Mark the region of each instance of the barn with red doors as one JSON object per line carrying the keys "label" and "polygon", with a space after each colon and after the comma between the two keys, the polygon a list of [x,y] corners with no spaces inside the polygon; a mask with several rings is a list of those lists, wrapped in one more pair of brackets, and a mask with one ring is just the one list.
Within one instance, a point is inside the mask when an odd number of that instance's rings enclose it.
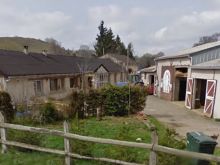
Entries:
{"label": "barn with red doors", "polygon": [[217,60],[214,60],[199,64],[191,66],[190,76],[187,80],[187,84],[186,97],[185,104],[187,108],[191,109],[195,109],[199,110],[204,113],[204,115],[208,117],[212,117],[218,119],[220,118],[220,102],[217,100],[220,100],[220,59],[215,59]]}

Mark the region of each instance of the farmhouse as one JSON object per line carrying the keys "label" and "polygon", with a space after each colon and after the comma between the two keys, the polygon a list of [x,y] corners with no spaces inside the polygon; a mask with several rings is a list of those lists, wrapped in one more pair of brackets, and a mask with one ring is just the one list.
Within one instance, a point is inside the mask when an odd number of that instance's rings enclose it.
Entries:
{"label": "farmhouse", "polygon": [[55,55],[47,54],[46,52],[40,53],[31,53],[26,49],[22,52],[0,50],[0,91],[7,91],[11,95],[12,99],[15,103],[19,103],[33,101],[36,99],[42,99],[49,98],[59,99],[64,97],[70,94],[74,90],[83,90],[87,91],[93,88],[98,88],[108,83],[113,84],[116,82],[121,81],[127,76],[121,70],[121,66],[107,59],[89,58],[84,58],[71,56]]}
{"label": "farmhouse", "polygon": [[158,80],[157,89],[157,93],[159,97],[167,100],[174,101],[185,101],[186,108],[192,109],[204,107],[204,112],[207,116],[216,118],[220,118],[219,112],[217,112],[218,103],[214,101],[217,96],[216,89],[218,92],[218,85],[217,80],[220,80],[220,77],[218,77],[218,64],[220,57],[220,41],[216,42],[210,43],[184,50],[180,52],[170,56],[166,56],[156,59],[157,75]]}

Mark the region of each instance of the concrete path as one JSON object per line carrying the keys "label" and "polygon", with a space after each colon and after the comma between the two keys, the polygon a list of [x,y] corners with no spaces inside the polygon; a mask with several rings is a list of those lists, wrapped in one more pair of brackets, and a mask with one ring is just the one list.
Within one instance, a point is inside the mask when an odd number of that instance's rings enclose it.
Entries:
{"label": "concrete path", "polygon": [[186,133],[188,132],[195,131],[199,131],[209,135],[219,134],[218,140],[217,140],[219,148],[220,146],[220,122],[215,121],[202,115],[203,114],[198,111],[200,110],[189,110],[184,107],[184,103],[182,102],[172,102],[163,100],[158,98],[154,96],[148,96],[146,103],[145,112],[147,115],[151,115],[153,116],[166,125],[171,128],[174,128],[179,135],[183,137],[186,137]]}

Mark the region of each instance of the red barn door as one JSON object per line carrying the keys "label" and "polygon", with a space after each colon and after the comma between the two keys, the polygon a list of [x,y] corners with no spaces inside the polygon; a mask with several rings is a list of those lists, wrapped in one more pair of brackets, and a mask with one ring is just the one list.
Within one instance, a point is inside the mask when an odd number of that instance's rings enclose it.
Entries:
{"label": "red barn door", "polygon": [[212,117],[213,113],[214,105],[215,101],[216,87],[216,80],[207,80],[206,93],[206,98],[205,100],[204,113],[207,115],[205,116]]}
{"label": "red barn door", "polygon": [[188,109],[192,109],[192,98],[193,94],[192,96],[193,90],[193,78],[189,78],[187,79],[187,83],[186,94],[185,105]]}

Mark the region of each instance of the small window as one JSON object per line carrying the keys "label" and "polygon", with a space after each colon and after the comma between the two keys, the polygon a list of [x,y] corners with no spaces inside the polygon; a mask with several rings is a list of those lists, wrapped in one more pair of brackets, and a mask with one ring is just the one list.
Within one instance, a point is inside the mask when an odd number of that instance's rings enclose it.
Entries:
{"label": "small window", "polygon": [[58,79],[51,79],[50,82],[50,91],[57,91],[59,88],[58,83]]}
{"label": "small window", "polygon": [[114,81],[116,84],[117,80],[117,73],[114,73]]}
{"label": "small window", "polygon": [[64,78],[59,79],[55,78],[56,79],[50,79],[50,91],[57,91],[63,89],[65,89],[65,82]]}
{"label": "small window", "polygon": [[40,96],[43,95],[43,84],[42,80],[37,80],[35,81],[34,82],[34,88],[35,94],[36,96]]}
{"label": "small window", "polygon": [[73,77],[74,78],[70,78],[70,88],[76,88],[77,86],[77,78]]}

